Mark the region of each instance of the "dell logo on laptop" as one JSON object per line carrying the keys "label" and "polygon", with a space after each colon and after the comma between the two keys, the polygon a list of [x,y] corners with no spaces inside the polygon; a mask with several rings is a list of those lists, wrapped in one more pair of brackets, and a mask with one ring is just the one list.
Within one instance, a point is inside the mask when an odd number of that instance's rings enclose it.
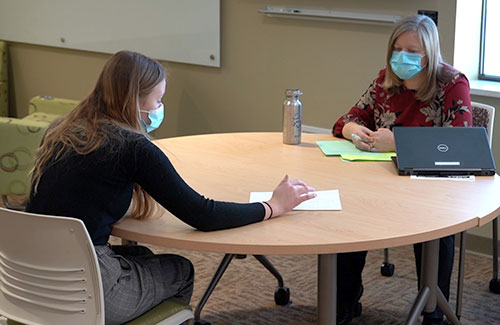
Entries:
{"label": "dell logo on laptop", "polygon": [[440,144],[437,146],[437,150],[441,152],[446,152],[450,149],[449,148],[446,144]]}

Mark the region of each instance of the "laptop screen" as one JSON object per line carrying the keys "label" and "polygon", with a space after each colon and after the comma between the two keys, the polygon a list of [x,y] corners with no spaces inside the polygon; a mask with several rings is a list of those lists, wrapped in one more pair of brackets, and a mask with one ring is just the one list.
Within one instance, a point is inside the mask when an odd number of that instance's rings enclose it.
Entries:
{"label": "laptop screen", "polygon": [[495,175],[495,165],[485,128],[481,127],[396,127],[393,129],[396,147],[398,170],[401,175]]}

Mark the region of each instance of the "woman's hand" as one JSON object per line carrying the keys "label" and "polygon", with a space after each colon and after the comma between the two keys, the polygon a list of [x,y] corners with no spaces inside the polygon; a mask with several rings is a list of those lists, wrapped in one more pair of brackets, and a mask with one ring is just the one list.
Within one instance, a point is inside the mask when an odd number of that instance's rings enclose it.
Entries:
{"label": "woman's hand", "polygon": [[366,151],[377,152],[386,152],[395,151],[395,146],[393,133],[390,129],[384,128],[380,128],[376,131],[372,131],[364,126],[358,124],[354,122],[348,122],[341,131],[345,139],[350,139],[358,149]]}
{"label": "woman's hand", "polygon": [[[272,217],[278,216],[290,211],[299,204],[307,200],[314,198],[317,194],[313,192],[315,189],[309,186],[300,180],[296,179],[289,181],[287,174],[273,192],[272,198],[267,202],[272,208]],[[266,205],[264,204],[266,211],[266,220],[270,214]]]}
{"label": "woman's hand", "polygon": [[373,139],[371,152],[372,151],[383,152],[385,152],[395,151],[395,145],[393,132],[389,129],[385,128],[379,128],[375,133],[374,131],[371,137]]}
{"label": "woman's hand", "polygon": [[342,131],[342,135],[347,139],[351,140],[356,147],[361,150],[366,151],[373,151],[373,144],[374,140],[372,136],[375,133],[366,127],[361,125],[354,122],[349,122],[343,127]]}

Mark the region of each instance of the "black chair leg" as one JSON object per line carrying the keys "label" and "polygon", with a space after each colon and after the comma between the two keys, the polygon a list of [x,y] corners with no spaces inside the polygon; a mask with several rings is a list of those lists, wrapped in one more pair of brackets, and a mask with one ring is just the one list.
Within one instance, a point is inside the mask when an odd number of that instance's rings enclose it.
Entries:
{"label": "black chair leg", "polygon": [[389,260],[389,250],[390,249],[386,248],[384,250],[384,262],[382,263],[380,271],[382,276],[391,277],[394,273],[395,268],[394,264],[390,263]]}
{"label": "black chair leg", "polygon": [[492,232],[493,236],[492,240],[493,248],[493,276],[489,284],[489,290],[494,293],[496,294],[500,294],[500,281],[498,278],[498,217],[493,220],[492,225]]}
{"label": "black chair leg", "polygon": [[278,282],[278,286],[282,287],[284,286],[284,282],[279,272],[272,264],[264,255],[252,255],[276,278]]}
{"label": "black chair leg", "polygon": [[254,255],[255,258],[276,278],[278,282],[278,286],[276,287],[274,295],[275,303],[282,306],[290,304],[290,292],[289,288],[284,286],[284,282],[282,277],[278,271],[266,257],[262,255]]}
{"label": "black chair leg", "polygon": [[[201,320],[201,312],[204,306],[229,265],[233,258],[244,258],[247,256],[245,255],[225,254],[216,271],[213,277],[196,308],[194,313],[196,325],[208,325],[211,323]],[[290,292],[288,288],[284,287],[284,283],[283,279],[278,271],[266,257],[262,255],[254,255],[255,258],[268,270],[275,276],[278,281],[278,286],[275,290],[275,301],[277,305],[287,305],[289,302]]]}
{"label": "black chair leg", "polygon": [[206,322],[205,322],[200,319],[201,312],[209,297],[212,293],[227,268],[235,255],[233,254],[225,254],[216,271],[212,279],[199,302],[196,308],[194,313],[195,319],[195,324],[211,324]]}

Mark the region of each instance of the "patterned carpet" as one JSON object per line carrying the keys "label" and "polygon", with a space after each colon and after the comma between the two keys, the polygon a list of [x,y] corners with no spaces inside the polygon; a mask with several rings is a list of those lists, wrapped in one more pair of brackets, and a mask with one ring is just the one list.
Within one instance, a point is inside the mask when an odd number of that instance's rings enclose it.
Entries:
{"label": "patterned carpet", "polygon": [[[285,285],[290,288],[292,302],[289,306],[279,307],[274,304],[274,289],[277,283],[273,276],[253,257],[249,256],[245,259],[233,259],[217,287],[202,311],[202,319],[210,322],[214,325],[223,324],[259,325],[284,324],[317,324],[317,275],[317,256],[268,256],[285,280]],[[391,260],[396,266],[394,277],[384,277],[380,275],[380,265],[383,260],[383,250],[369,252],[364,273],[365,292],[361,300],[363,307],[362,316],[354,320],[351,324],[403,324],[409,309],[417,293],[417,285],[412,246],[390,249]],[[500,296],[489,292],[488,287],[492,271],[492,258],[467,253],[462,316],[462,324],[500,324]],[[153,247],[154,251],[174,253],[185,256],[193,262],[196,272],[195,290],[192,301],[193,305],[197,304],[223,256],[222,254],[194,252]],[[453,276],[451,300],[453,310],[455,310],[457,268],[458,259]]]}
{"label": "patterned carpet", "polygon": [[[317,324],[317,257],[308,255],[291,256],[267,256],[283,276],[286,286],[290,288],[292,304],[284,307],[276,306],[274,302],[274,289],[277,283],[273,276],[255,259],[249,255],[246,259],[233,259],[222,279],[205,306],[201,318],[215,325],[229,324],[250,325],[264,325],[287,324],[295,325]],[[390,249],[391,260],[396,266],[394,277],[380,276],[380,265],[383,260],[383,250],[369,251],[365,269],[363,273],[365,292],[361,300],[363,307],[362,315],[354,320],[351,324],[403,324],[409,309],[417,293],[417,285],[412,246]],[[500,324],[500,296],[489,292],[488,287],[492,272],[492,263],[491,258],[468,253],[466,257],[463,307],[461,320],[463,324]],[[156,252],[175,253],[186,257],[193,262],[196,272],[195,288],[192,300],[193,307],[197,304],[224,254],[185,251],[149,246]],[[458,265],[458,253],[456,259],[452,283],[451,300],[453,310],[455,310],[457,269]],[[119,243],[118,238],[111,238],[113,243]]]}

